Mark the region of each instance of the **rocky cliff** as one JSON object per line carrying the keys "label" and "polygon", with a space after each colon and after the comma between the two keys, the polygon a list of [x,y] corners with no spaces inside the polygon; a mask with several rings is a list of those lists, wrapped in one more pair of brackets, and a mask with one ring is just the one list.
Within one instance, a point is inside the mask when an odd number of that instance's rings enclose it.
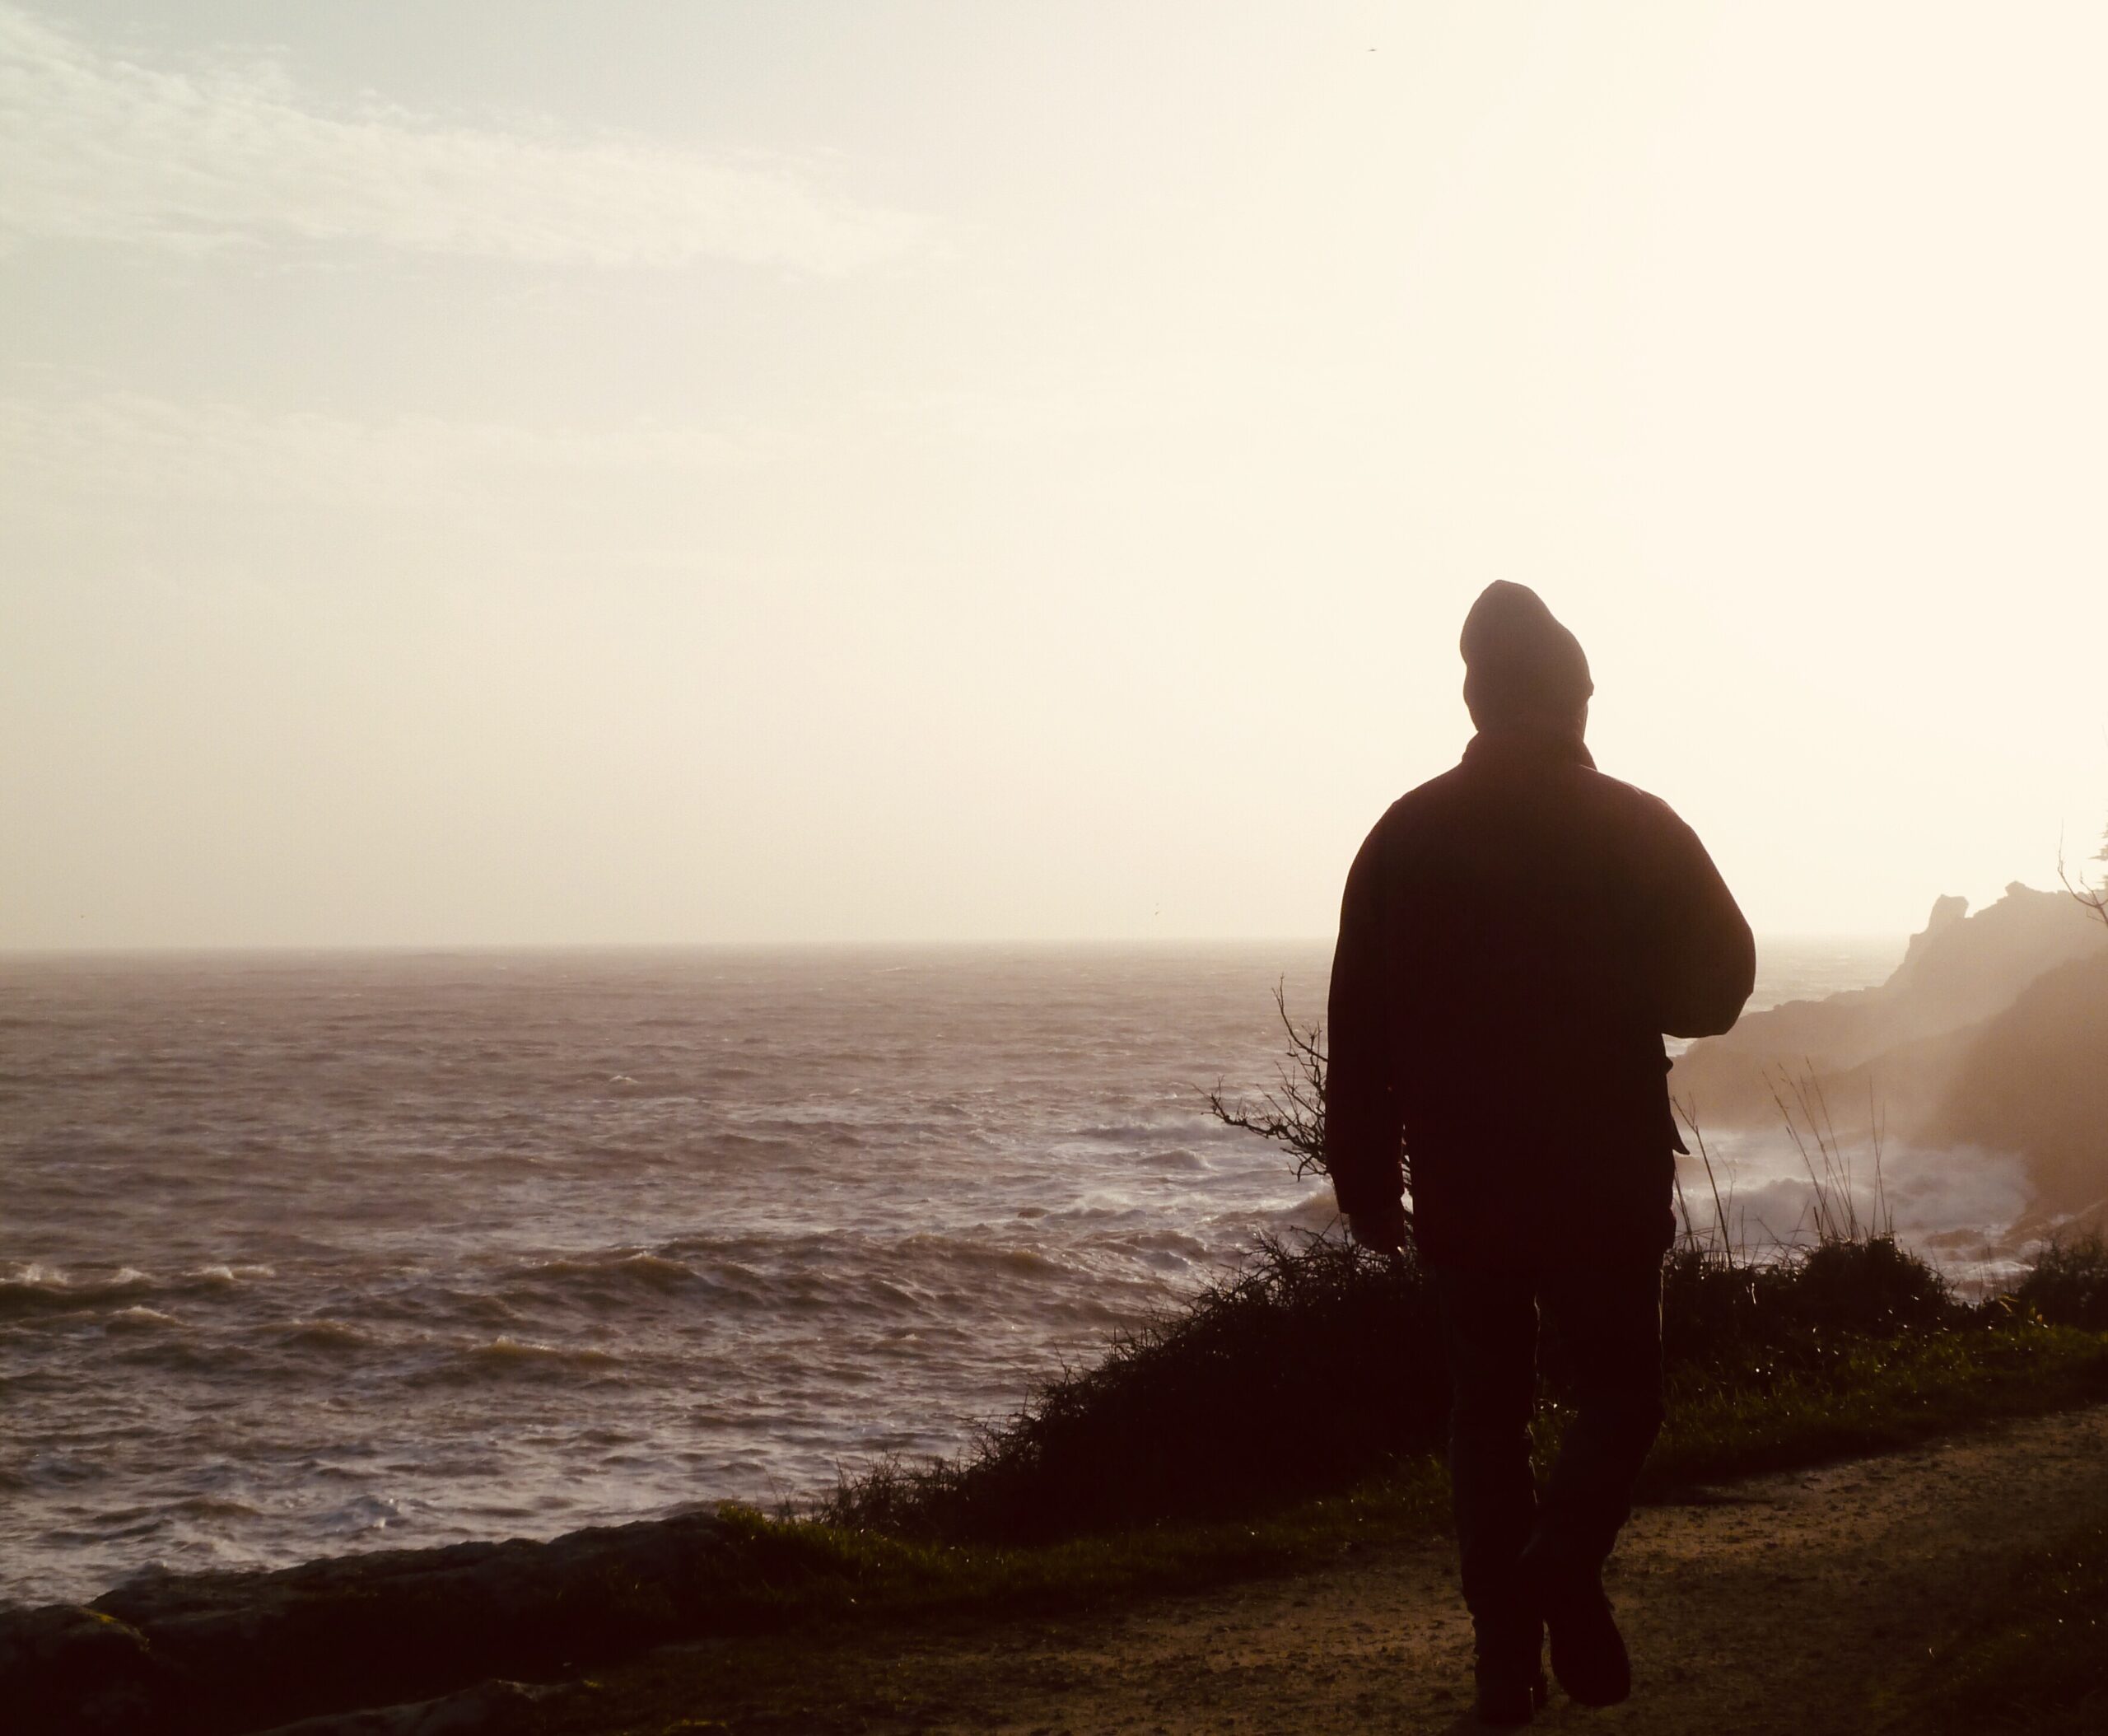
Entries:
{"label": "rocky cliff", "polygon": [[1882,985],[1749,1014],[1728,1034],[1695,1043],[1672,1070],[1671,1091],[1709,1127],[1764,1127],[1779,1124],[1778,1082],[1814,1075],[1841,1121],[1877,1104],[1892,1136],[1939,1146],[1971,1145],[2024,1157],[2044,1215],[2086,1214],[2108,1196],[2108,931],[2069,896],[2012,884],[1998,902],[1971,916],[1962,898],[1941,898],[1896,970]]}
{"label": "rocky cliff", "polygon": [[1764,1075],[1813,1070],[1827,1081],[1870,1068],[1891,1074],[1889,1094],[1952,1063],[1955,1039],[2009,1007],[2047,970],[2104,950],[2108,936],[2072,898],[2014,884],[1997,903],[1971,916],[1961,898],[1941,898],[1895,972],[1881,985],[1748,1014],[1726,1035],[1698,1042],[1677,1062],[1671,1089],[1710,1123],[1766,1126],[1778,1118]]}
{"label": "rocky cliff", "polygon": [[2022,1155],[2036,1192],[2033,1229],[2047,1230],[2062,1218],[2108,1230],[2108,935],[2096,931],[2094,952],[2042,974],[2008,1007],[1975,1029],[1911,1127],[1912,1136],[1930,1145],[1980,1146]]}

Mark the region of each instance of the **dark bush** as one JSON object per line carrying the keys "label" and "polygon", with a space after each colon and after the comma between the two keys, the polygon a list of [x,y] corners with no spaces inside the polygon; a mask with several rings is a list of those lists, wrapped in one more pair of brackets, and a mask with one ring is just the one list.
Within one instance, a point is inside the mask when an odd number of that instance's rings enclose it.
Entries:
{"label": "dark bush", "polygon": [[1448,1400],[1430,1290],[1416,1263],[1315,1239],[1299,1248],[1267,1239],[1252,1267],[1204,1291],[1185,1312],[1117,1340],[1101,1363],[1044,1385],[1007,1426],[990,1431],[962,1458],[916,1469],[888,1463],[840,1487],[823,1516],[914,1535],[1022,1542],[1165,1519],[1229,1513],[1343,1485],[1439,1436]]}
{"label": "dark bush", "polygon": [[1762,1262],[1733,1261],[1709,1248],[1677,1248],[1664,1266],[1665,1353],[1672,1367],[1739,1360],[1753,1352],[1813,1349],[1844,1334],[1880,1336],[1957,1323],[1970,1312],[1954,1297],[1944,1279],[1921,1258],[1886,1235],[1855,1239],[1831,1239]]}
{"label": "dark bush", "polygon": [[1858,1240],[1827,1240],[1770,1270],[1768,1276],[1776,1292],[1776,1310],[1785,1328],[1824,1332],[1853,1332],[1882,1335],[1908,1328],[1933,1327],[1953,1322],[1966,1313],[1939,1273],[1916,1253],[1900,1246],[1892,1235],[1881,1234]]}
{"label": "dark bush", "polygon": [[[840,1486],[823,1515],[834,1522],[925,1538],[1022,1542],[1170,1519],[1241,1513],[1346,1486],[1401,1456],[1438,1449],[1443,1437],[1448,1397],[1432,1287],[1414,1260],[1392,1260],[1331,1239],[1312,1239],[1299,1248],[1267,1240],[1252,1267],[1204,1291],[1187,1310],[1117,1341],[1102,1362],[1044,1385],[1005,1426],[991,1430],[962,1458],[918,1468],[888,1461]],[[1701,1249],[1679,1250],[1665,1266],[1665,1350],[1673,1376],[1819,1363],[1844,1344],[1970,1318],[1926,1262],[1886,1238],[1827,1243],[1761,1264],[1738,1264]],[[1558,1396],[1558,1360],[1553,1356],[1547,1388]]]}
{"label": "dark bush", "polygon": [[2098,1233],[2053,1241],[2039,1251],[2026,1276],[2013,1292],[2013,1302],[2052,1323],[2096,1330],[2108,1330],[2108,1244]]}

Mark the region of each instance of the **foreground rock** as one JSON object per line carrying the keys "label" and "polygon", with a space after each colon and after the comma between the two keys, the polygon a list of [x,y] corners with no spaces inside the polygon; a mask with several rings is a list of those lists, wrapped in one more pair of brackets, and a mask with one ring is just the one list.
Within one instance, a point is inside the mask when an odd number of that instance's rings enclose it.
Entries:
{"label": "foreground rock", "polygon": [[554,1690],[510,1682],[490,1682],[462,1692],[417,1703],[324,1715],[277,1728],[264,1736],[497,1736],[519,1725],[525,1715]]}
{"label": "foreground rock", "polygon": [[50,1736],[105,1736],[148,1731],[197,1736],[259,1730],[317,1715],[387,1706],[393,1719],[326,1728],[421,1732],[473,1729],[473,1696],[426,1706],[403,1706],[497,1676],[550,1677],[726,1624],[732,1535],[723,1520],[699,1514],[581,1531],[545,1542],[518,1540],[332,1558],[271,1573],[153,1574],[129,1581],[87,1606],[0,1608],[0,1703],[7,1728]]}

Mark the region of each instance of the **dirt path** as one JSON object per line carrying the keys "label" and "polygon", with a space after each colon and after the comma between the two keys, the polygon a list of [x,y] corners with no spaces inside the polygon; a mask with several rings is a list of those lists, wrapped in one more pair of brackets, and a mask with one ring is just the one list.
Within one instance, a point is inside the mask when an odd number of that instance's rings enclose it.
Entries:
{"label": "dirt path", "polygon": [[[1642,1510],[1626,1533],[1609,1582],[1634,1650],[1639,1692],[1628,1706],[1589,1713],[1557,1696],[1532,1729],[1734,1736],[1857,1729],[1869,1684],[1905,1671],[2042,1540],[2108,1505],[2108,1408],[2045,1417],[1888,1457],[1736,1483],[1697,1503]],[[1115,1617],[999,1627],[879,1647],[869,1639],[807,1649],[787,1684],[714,1682],[700,1648],[670,1653],[606,1682],[591,1727],[602,1730],[1057,1733],[1340,1732],[1471,1730],[1467,1713],[1469,1635],[1447,1545],[1358,1558],[1298,1577],[1143,1605]]]}

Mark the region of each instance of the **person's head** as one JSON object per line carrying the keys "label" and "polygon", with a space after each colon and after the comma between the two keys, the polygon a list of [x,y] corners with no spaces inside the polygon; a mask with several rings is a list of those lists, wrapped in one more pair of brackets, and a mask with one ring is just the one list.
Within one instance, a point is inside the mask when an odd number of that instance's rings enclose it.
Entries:
{"label": "person's head", "polygon": [[1476,600],[1464,623],[1460,646],[1467,669],[1463,694],[1475,726],[1481,730],[1532,728],[1579,735],[1584,732],[1593,684],[1585,656],[1573,633],[1555,618],[1541,600],[1529,587],[1506,581],[1495,581]]}

